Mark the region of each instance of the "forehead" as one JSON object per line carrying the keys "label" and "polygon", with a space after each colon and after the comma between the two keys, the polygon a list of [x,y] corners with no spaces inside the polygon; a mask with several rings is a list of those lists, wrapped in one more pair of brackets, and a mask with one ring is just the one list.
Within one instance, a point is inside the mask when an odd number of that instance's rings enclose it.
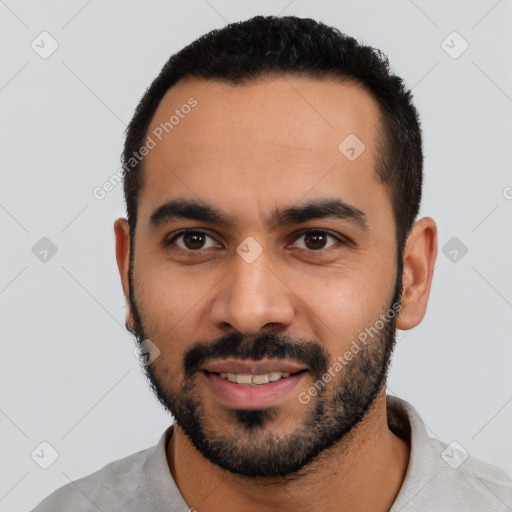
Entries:
{"label": "forehead", "polygon": [[235,85],[217,81],[188,78],[181,81],[167,92],[154,115],[147,134],[155,144],[144,160],[144,184],[139,196],[139,215],[149,218],[152,208],[172,197],[188,197],[235,208],[243,205],[245,212],[253,205],[258,209],[271,208],[283,202],[292,203],[307,195],[312,199],[330,194],[362,200],[361,194],[377,193],[388,194],[374,172],[379,157],[378,144],[380,136],[379,108],[374,99],[359,85],[352,82],[285,76],[268,76],[243,85]]}

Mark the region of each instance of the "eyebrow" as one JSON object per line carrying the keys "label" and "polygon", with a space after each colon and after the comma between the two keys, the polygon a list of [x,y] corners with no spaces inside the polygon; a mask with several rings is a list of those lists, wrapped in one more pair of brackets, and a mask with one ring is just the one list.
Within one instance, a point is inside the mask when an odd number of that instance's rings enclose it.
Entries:
{"label": "eyebrow", "polygon": [[[364,231],[368,230],[367,216],[359,209],[339,199],[319,199],[300,204],[275,208],[265,221],[270,230],[281,225],[289,225],[303,223],[309,220],[318,219],[333,219],[347,221]],[[174,199],[166,202],[157,208],[150,217],[150,225],[156,228],[175,219],[188,219],[225,225],[231,227],[235,224],[231,217],[216,207],[199,201],[187,199]]]}

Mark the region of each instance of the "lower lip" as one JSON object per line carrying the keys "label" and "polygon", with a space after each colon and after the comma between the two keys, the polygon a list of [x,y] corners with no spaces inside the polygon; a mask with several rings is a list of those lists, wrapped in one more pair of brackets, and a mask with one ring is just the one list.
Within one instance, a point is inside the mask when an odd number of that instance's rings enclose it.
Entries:
{"label": "lower lip", "polygon": [[225,405],[231,408],[250,410],[262,409],[278,405],[278,402],[294,389],[304,377],[306,372],[297,373],[270,383],[259,385],[253,385],[233,383],[221,377],[217,373],[202,372],[206,378],[210,386]]}

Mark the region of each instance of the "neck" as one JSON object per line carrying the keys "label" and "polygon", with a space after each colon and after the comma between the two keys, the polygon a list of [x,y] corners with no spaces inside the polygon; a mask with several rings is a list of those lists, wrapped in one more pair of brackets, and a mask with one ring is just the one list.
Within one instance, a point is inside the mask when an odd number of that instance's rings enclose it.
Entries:
{"label": "neck", "polygon": [[356,510],[361,511],[384,512],[389,511],[398,494],[404,479],[409,459],[409,445],[388,429],[385,390],[377,397],[372,409],[362,422],[340,441],[320,455],[297,475],[273,480],[241,477],[226,471],[208,461],[198,452],[177,424],[167,447],[167,459],[171,473],[181,494],[189,506],[199,512],[211,512],[226,509],[226,502],[231,510],[242,510],[246,512],[295,511],[299,509],[345,512]]}

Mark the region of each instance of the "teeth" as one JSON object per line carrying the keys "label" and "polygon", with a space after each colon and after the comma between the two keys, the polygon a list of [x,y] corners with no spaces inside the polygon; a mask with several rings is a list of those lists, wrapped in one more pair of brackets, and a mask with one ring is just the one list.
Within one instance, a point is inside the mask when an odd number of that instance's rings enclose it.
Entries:
{"label": "teeth", "polygon": [[286,372],[272,372],[265,374],[257,375],[237,374],[220,372],[220,377],[234,383],[243,384],[261,385],[276,381],[282,378],[286,378],[290,376],[290,373]]}
{"label": "teeth", "polygon": [[236,377],[236,382],[239,384],[251,384],[252,378],[252,376],[250,375],[243,375],[237,374]]}
{"label": "teeth", "polygon": [[269,378],[267,374],[264,375],[256,375],[252,376],[252,384],[257,384],[257,385],[269,383]]}

